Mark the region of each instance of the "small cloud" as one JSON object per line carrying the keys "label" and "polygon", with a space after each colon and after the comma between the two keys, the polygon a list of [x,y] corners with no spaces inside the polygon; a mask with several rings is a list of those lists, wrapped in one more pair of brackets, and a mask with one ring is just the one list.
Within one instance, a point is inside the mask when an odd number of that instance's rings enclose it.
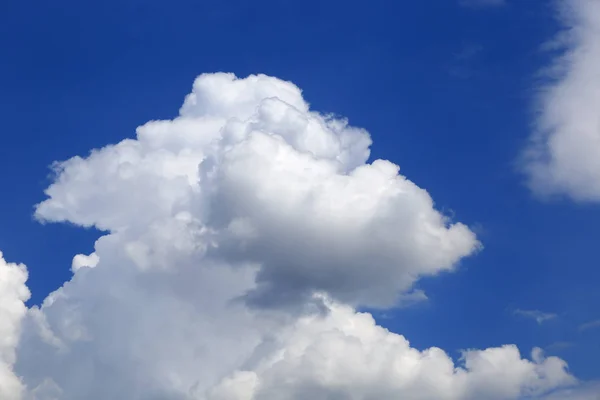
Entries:
{"label": "small cloud", "polygon": [[571,342],[554,342],[546,347],[547,352],[548,351],[557,351],[573,347],[575,345]]}
{"label": "small cloud", "polygon": [[579,331],[583,331],[595,328],[599,328],[600,326],[600,319],[592,321],[580,325],[579,327]]}
{"label": "small cloud", "polygon": [[533,319],[539,324],[541,324],[546,321],[554,319],[558,316],[552,313],[545,313],[538,310],[526,310],[518,309],[514,311],[514,314]]}
{"label": "small cloud", "polygon": [[99,256],[95,253],[88,255],[82,254],[78,254],[74,257],[72,261],[72,265],[71,269],[73,273],[82,268],[93,268],[97,265],[99,261]]}
{"label": "small cloud", "polygon": [[479,8],[492,7],[497,7],[507,5],[506,0],[459,0],[459,5],[460,5],[464,7]]}

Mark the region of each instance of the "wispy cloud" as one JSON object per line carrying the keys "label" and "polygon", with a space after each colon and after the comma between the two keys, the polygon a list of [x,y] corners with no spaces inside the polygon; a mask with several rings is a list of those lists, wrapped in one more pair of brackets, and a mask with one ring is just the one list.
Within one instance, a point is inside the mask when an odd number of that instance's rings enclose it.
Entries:
{"label": "wispy cloud", "polygon": [[537,310],[527,310],[517,309],[512,312],[516,315],[522,316],[528,318],[534,319],[538,324],[542,324],[544,322],[557,318],[557,314],[551,313],[547,313]]}
{"label": "wispy cloud", "polygon": [[580,325],[579,328],[580,331],[584,331],[590,329],[596,328],[600,328],[600,319],[596,320],[594,320]]}
{"label": "wispy cloud", "polygon": [[570,342],[563,341],[561,342],[555,342],[547,346],[546,349],[548,351],[559,351],[565,349],[570,348],[574,346],[574,343]]}
{"label": "wispy cloud", "polygon": [[503,6],[507,4],[506,0],[459,0],[459,4],[462,6],[466,7],[479,8],[492,7],[496,7]]}

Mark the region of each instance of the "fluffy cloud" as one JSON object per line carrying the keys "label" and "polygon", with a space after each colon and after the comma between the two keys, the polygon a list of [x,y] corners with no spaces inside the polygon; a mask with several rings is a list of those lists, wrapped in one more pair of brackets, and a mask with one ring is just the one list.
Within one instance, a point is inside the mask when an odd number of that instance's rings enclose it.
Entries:
{"label": "fluffy cloud", "polygon": [[[241,81],[228,74],[199,76],[179,115],[174,121],[153,121],[139,128],[137,140],[125,140],[116,145],[93,151],[88,158],[76,157],[56,165],[57,179],[46,191],[49,198],[37,207],[36,217],[49,221],[65,221],[115,232],[143,230],[161,220],[184,214],[198,230],[196,244],[205,248],[206,254],[232,264],[254,263],[258,266],[257,287],[246,295],[247,301],[263,306],[292,306],[311,298],[313,292],[324,291],[341,301],[369,306],[390,306],[421,277],[452,269],[460,259],[473,253],[479,246],[474,234],[462,223],[453,223],[436,210],[428,193],[398,173],[399,167],[384,159],[368,163],[370,138],[366,131],[349,126],[346,121],[310,111],[298,88],[290,83],[263,76],[253,76]],[[140,265],[158,261],[144,241],[130,244],[129,250]]]}
{"label": "fluffy cloud", "polygon": [[72,261],[72,266],[71,268],[72,272],[75,272],[81,268],[87,267],[92,268],[96,266],[99,261],[99,259],[96,253],[93,253],[89,255],[79,254],[74,257]]}
{"label": "fluffy cloud", "polygon": [[[37,206],[36,215],[39,220],[97,227],[104,231],[92,254],[73,257],[73,278],[47,297],[41,306],[26,310],[25,269],[11,265],[0,264],[0,279],[9,271],[8,290],[0,290],[0,311],[10,310],[0,349],[0,363],[10,380],[0,382],[10,400],[148,399],[153,400],[253,400],[326,398],[345,399],[400,398],[431,399],[516,399],[522,396],[541,396],[553,389],[576,383],[563,361],[534,351],[531,361],[523,358],[514,346],[466,351],[458,364],[439,349],[416,350],[404,338],[377,326],[370,315],[355,312],[355,306],[390,306],[400,300],[427,298],[414,285],[420,277],[447,271],[480,247],[475,235],[462,223],[451,222],[436,210],[429,194],[398,173],[398,166],[381,159],[368,164],[370,139],[366,131],[349,126],[346,121],[311,111],[296,85],[261,75],[239,80],[229,73],[199,76],[178,117],[170,121],[152,121],[139,128],[136,137],[57,164],[55,181],[46,191],[48,198]],[[27,388],[21,397],[17,375]]]}
{"label": "fluffy cloud", "polygon": [[30,294],[25,284],[28,276],[25,266],[6,262],[0,251],[0,398],[4,400],[19,400],[22,394],[23,386],[20,380],[13,372],[13,366],[16,356],[15,351],[20,335],[21,323],[27,311],[24,302],[29,299]]}
{"label": "fluffy cloud", "polygon": [[194,393],[205,388],[242,363],[259,343],[264,330],[272,329],[276,321],[250,313],[242,303],[233,301],[253,285],[253,269],[235,269],[203,258],[197,250],[184,244],[190,237],[185,222],[178,222],[159,224],[156,230],[143,236],[148,245],[158,245],[168,238],[160,250],[160,257],[174,260],[172,265],[140,265],[129,250],[130,239],[120,234],[102,237],[95,246],[99,261],[96,267],[78,269],[72,280],[48,297],[40,308],[30,310],[20,344],[15,369],[22,377],[32,392],[31,400],[58,399],[62,400],[123,398],[128,399],[195,399]]}
{"label": "fluffy cloud", "polygon": [[548,72],[550,74],[549,81],[541,90],[539,115],[537,121],[537,131],[524,155],[525,169],[528,175],[530,185],[535,192],[542,195],[565,195],[577,201],[600,201],[600,121],[597,110],[597,105],[600,101],[600,78],[597,72],[600,68],[600,3],[595,0],[563,0],[562,5],[562,18],[565,24],[565,30],[555,44],[563,49]]}
{"label": "fluffy cloud", "polygon": [[505,399],[538,396],[557,386],[574,384],[574,380],[565,370],[565,362],[554,357],[544,358],[539,349],[534,350],[531,361],[523,359],[515,346],[507,346],[480,351],[472,350],[463,352],[461,366],[456,366],[444,351],[435,347],[421,351],[411,348],[407,340],[376,325],[370,315],[357,313],[348,307],[330,305],[330,312],[325,316],[311,316],[300,319],[291,329],[275,339],[271,355],[260,360],[253,369],[234,373],[212,391],[208,400],[271,400],[282,399],[299,400],[319,398],[352,399]]}

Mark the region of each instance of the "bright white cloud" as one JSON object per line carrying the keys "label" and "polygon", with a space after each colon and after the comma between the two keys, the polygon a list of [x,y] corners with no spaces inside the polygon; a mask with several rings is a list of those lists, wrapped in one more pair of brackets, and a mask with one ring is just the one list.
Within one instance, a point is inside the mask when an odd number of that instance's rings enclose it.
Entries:
{"label": "bright white cloud", "polygon": [[25,266],[9,263],[4,260],[2,252],[0,252],[0,399],[7,400],[19,400],[22,394],[23,388],[21,381],[13,372],[13,366],[16,357],[15,352],[19,339],[22,320],[25,316],[27,309],[24,302],[28,300],[30,295],[29,291],[25,284],[28,276]]}
{"label": "bright white cloud", "polygon": [[[417,278],[452,269],[460,259],[473,253],[479,246],[474,234],[462,223],[453,223],[437,211],[429,194],[398,173],[399,167],[383,159],[367,164],[371,141],[367,131],[349,126],[346,121],[309,111],[299,89],[290,83],[263,76],[253,76],[241,81],[228,74],[199,76],[181,111],[181,116],[172,121],[153,121],[139,128],[137,140],[129,140],[95,151],[87,158],[76,157],[56,165],[57,181],[46,190],[49,199],[38,205],[37,218],[50,221],[65,221],[115,232],[139,229],[144,230],[161,220],[184,214],[198,230],[197,244],[212,256],[232,264],[252,262],[259,266],[256,289],[248,293],[247,300],[262,306],[293,305],[310,298],[314,291],[325,291],[338,300],[369,306],[387,306],[395,304],[403,292],[409,290]],[[156,261],[146,243],[130,243],[128,250],[140,265]]]}
{"label": "bright white cloud", "polygon": [[600,102],[600,77],[598,73],[600,69],[600,2],[593,0],[562,0],[562,19],[565,25],[565,30],[554,44],[564,48],[549,69],[549,82],[542,87],[537,122],[537,131],[524,155],[524,168],[528,175],[530,187],[537,193],[543,196],[556,195],[565,195],[577,201],[600,202],[600,122],[597,106]]}
{"label": "bright white cloud", "polygon": [[71,269],[73,273],[82,268],[86,267],[91,268],[95,267],[98,263],[99,259],[96,253],[93,253],[89,255],[79,254],[74,257],[72,261],[72,265]]}
{"label": "bright white cloud", "polygon": [[[419,278],[449,270],[480,247],[473,233],[463,224],[451,222],[437,211],[429,194],[398,173],[398,167],[383,159],[367,164],[371,142],[367,131],[349,126],[346,121],[312,112],[295,85],[262,75],[239,80],[229,73],[199,76],[178,117],[171,121],[152,121],[139,128],[136,140],[126,140],[56,165],[56,180],[47,190],[48,199],[37,206],[36,217],[42,220],[93,226],[106,231],[90,256],[77,255],[72,262],[73,278],[49,296],[40,307],[31,308],[24,318],[15,362],[13,355],[26,296],[24,268],[0,266],[0,277],[7,270],[17,277],[7,287],[19,289],[0,293],[0,310],[19,310],[7,325],[1,362],[14,384],[10,400],[108,400],[257,400],[330,398],[364,400],[375,398],[458,399],[516,399],[524,395],[540,397],[552,389],[575,384],[563,361],[534,351],[531,361],[523,359],[514,345],[464,353],[463,361],[456,364],[441,349],[416,350],[402,337],[377,326],[369,315],[355,312],[355,306],[388,306],[400,301],[425,299],[425,294],[412,286]],[[19,399],[19,384],[12,372],[12,367],[28,389]]]}

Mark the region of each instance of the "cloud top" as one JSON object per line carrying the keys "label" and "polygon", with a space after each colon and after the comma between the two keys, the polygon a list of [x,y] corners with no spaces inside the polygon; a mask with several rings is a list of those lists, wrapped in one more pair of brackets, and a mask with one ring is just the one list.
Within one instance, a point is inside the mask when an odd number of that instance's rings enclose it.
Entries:
{"label": "cloud top", "polygon": [[[421,277],[453,269],[460,260],[476,251],[480,246],[473,232],[463,224],[453,222],[436,210],[429,194],[399,173],[399,167],[384,159],[367,163],[371,139],[365,130],[350,126],[347,121],[311,111],[295,85],[271,77],[257,76],[239,79],[229,73],[199,76],[181,109],[181,115],[172,121],[153,121],[139,128],[136,140],[128,140],[94,151],[86,158],[76,157],[56,165],[57,179],[47,190],[48,199],[37,206],[36,217],[46,221],[64,221],[114,232],[143,228],[162,219],[185,215],[203,233],[196,239],[211,256],[233,264],[250,262],[258,266],[257,286],[246,299],[262,307],[308,300],[315,292],[325,292],[339,300],[357,305],[390,306]],[[133,249],[140,264],[156,262],[142,247]]]}

